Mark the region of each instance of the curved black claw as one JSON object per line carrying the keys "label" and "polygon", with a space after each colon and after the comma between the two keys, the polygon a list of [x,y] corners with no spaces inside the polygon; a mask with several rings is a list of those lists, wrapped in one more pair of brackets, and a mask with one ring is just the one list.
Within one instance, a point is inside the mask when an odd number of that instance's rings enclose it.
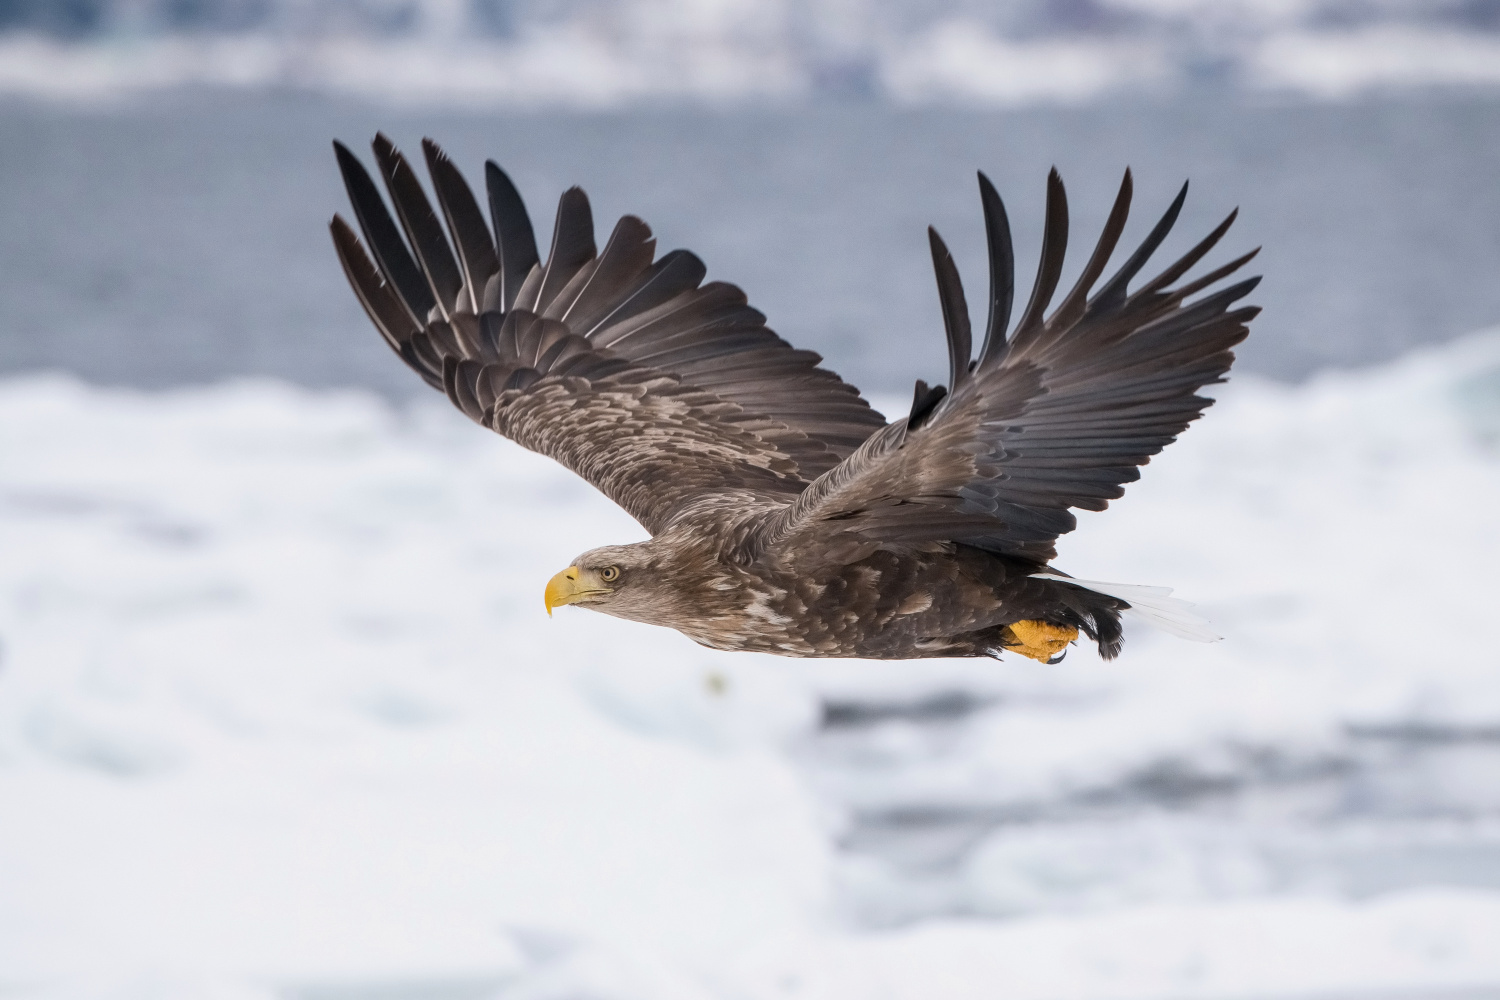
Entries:
{"label": "curved black claw", "polygon": [[1046,661],[1046,665],[1055,665],[1063,662],[1069,650],[1065,649]]}

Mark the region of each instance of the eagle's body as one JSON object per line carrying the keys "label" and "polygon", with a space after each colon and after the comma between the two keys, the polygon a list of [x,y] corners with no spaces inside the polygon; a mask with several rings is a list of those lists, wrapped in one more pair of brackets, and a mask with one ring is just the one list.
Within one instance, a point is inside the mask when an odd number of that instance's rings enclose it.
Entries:
{"label": "eagle's body", "polygon": [[649,228],[627,215],[599,252],[587,198],[575,187],[560,202],[550,255],[541,262],[524,205],[503,171],[486,164],[494,238],[462,176],[434,144],[423,143],[447,234],[405,158],[380,136],[374,149],[400,222],[399,231],[369,176],[344,146],[335,148],[373,263],[348,225],[336,216],[332,233],[348,278],[378,329],[405,361],[474,420],[569,467],[617,501],[653,534],[649,541],[586,552],[547,585],[547,607],[570,603],[677,630],[708,647],[806,657],[902,658],[995,655],[1006,649],[1047,661],[1083,630],[1108,658],[1120,649],[1120,611],[1136,611],[1191,639],[1208,635],[1159,589],[1076,581],[1050,567],[1056,537],[1076,526],[1069,508],[1099,510],[1210,403],[1194,391],[1223,377],[1255,308],[1229,308],[1256,284],[1253,279],[1184,303],[1249,260],[1249,254],[1183,287],[1169,287],[1214,246],[1234,216],[1156,278],[1132,293],[1125,288],[1176,220],[1186,187],[1136,254],[1094,291],[1123,228],[1132,188],[1128,172],[1103,236],[1078,283],[1048,317],[1067,245],[1067,203],[1055,171],[1049,179],[1046,233],[1035,290],[1009,336],[1013,263],[1005,208],[982,174],[981,185],[992,262],[987,331],[976,358],[959,274],[937,234],[929,231],[950,350],[949,390],[918,383],[910,415],[888,424],[853,388],[775,335],[734,285],[702,282],[705,267],[686,250],[656,258]]}
{"label": "eagle's body", "polygon": [[[1119,642],[1118,612],[1125,604],[1113,598],[1030,576],[1038,566],[964,546],[937,545],[897,552],[884,546],[854,560],[816,544],[778,547],[746,567],[735,560],[736,533],[721,534],[715,521],[697,521],[670,530],[647,543],[594,550],[595,560],[623,567],[651,598],[643,603],[621,600],[598,608],[623,618],[672,627],[709,648],[809,657],[909,658],[992,655],[1017,644],[1007,626],[1019,621],[1052,619],[1079,628],[1097,628],[1106,649]],[[1069,594],[1060,610],[1058,594]]]}

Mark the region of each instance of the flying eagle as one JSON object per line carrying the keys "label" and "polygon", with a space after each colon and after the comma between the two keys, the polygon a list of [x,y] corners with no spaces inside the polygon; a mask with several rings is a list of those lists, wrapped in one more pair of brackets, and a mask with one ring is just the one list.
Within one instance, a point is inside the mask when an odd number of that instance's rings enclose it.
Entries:
{"label": "flying eagle", "polygon": [[365,246],[341,217],[332,218],[332,236],[347,277],[378,331],[407,364],[475,421],[568,467],[626,509],[652,536],[648,541],[585,551],[545,586],[546,610],[568,603],[677,630],[707,647],[806,657],[908,658],[1018,654],[1053,663],[1082,630],[1108,659],[1122,647],[1121,611],[1132,611],[1190,639],[1215,637],[1164,589],[1075,580],[1051,566],[1056,538],[1077,526],[1070,508],[1100,510],[1211,403],[1195,391],[1224,378],[1257,307],[1235,306],[1260,280],[1248,279],[1187,302],[1251,260],[1255,250],[1194,280],[1172,287],[1222,238],[1235,212],[1175,263],[1131,292],[1127,287],[1176,222],[1186,184],[1140,247],[1095,290],[1124,227],[1133,188],[1128,170],[1096,248],[1075,285],[1048,315],[1062,270],[1069,226],[1065,189],[1055,169],[1049,174],[1041,260],[1031,295],[1012,330],[1013,252],[1006,210],[988,178],[978,175],[989,250],[990,291],[984,339],[974,357],[969,313],[956,265],[935,229],[928,232],[950,357],[947,388],[918,382],[909,416],[889,422],[809,351],[795,349],[770,330],[736,285],[705,281],[704,262],[681,248],[657,257],[650,227],[627,214],[598,251],[589,200],[576,186],[561,195],[548,258],[540,260],[529,215],[513,182],[493,161],[485,165],[492,232],[460,172],[434,142],[422,142],[439,216],[408,161],[382,134],[372,146],[398,224],[359,159],[336,141],[335,151]]}

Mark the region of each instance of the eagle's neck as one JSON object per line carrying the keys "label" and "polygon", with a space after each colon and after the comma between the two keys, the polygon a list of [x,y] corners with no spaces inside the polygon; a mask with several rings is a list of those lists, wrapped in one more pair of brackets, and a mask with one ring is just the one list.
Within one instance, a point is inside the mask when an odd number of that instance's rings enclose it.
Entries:
{"label": "eagle's neck", "polygon": [[598,607],[601,611],[637,621],[676,629],[703,645],[723,649],[743,649],[752,636],[761,636],[769,626],[774,632],[778,615],[772,610],[786,593],[758,567],[746,566],[740,556],[745,537],[754,530],[755,517],[747,516],[716,525],[699,521],[674,526],[638,546],[650,567],[648,584],[629,601]]}

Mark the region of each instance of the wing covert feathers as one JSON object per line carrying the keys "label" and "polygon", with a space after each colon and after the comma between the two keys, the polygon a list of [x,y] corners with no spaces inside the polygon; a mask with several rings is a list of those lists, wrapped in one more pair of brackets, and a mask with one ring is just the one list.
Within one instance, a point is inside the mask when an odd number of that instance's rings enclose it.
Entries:
{"label": "wing covert feathers", "polygon": [[596,248],[591,207],[582,189],[572,187],[560,199],[549,255],[540,261],[529,215],[511,179],[494,163],[486,164],[486,184],[494,237],[462,175],[435,143],[424,141],[423,150],[438,207],[436,211],[404,155],[381,134],[372,145],[395,219],[366,170],[346,147],[334,143],[338,162],[371,258],[349,224],[335,216],[330,229],[345,274],[378,331],[407,364],[471,418],[565,464],[618,502],[655,533],[693,505],[716,501],[743,510],[792,498],[886,423],[853,388],[819,365],[818,355],[794,349],[770,330],[739,289],[721,282],[703,284],[706,268],[691,252],[673,251],[657,259],[650,227],[634,216],[621,218],[602,251]]}
{"label": "wing covert feathers", "polygon": [[1127,287],[1172,229],[1186,196],[1185,184],[1156,226],[1113,276],[1095,289],[1125,228],[1133,185],[1127,170],[1104,230],[1077,283],[1049,317],[1046,312],[1061,275],[1068,225],[1067,194],[1055,170],[1048,177],[1046,222],[1041,257],[1030,301],[1008,339],[1004,329],[1013,287],[1011,248],[1003,206],[984,177],[980,184],[990,251],[990,323],[978,360],[970,361],[966,310],[956,269],[940,239],[930,234],[950,351],[950,391],[918,385],[912,414],[901,426],[873,435],[839,466],[822,476],[766,527],[764,545],[805,539],[812,533],[840,532],[887,544],[961,543],[1043,564],[1055,557],[1055,538],[1077,526],[1071,509],[1102,510],[1139,476],[1139,468],[1181,433],[1213,401],[1195,394],[1201,387],[1223,380],[1257,307],[1234,307],[1260,280],[1250,278],[1191,302],[1184,301],[1231,274],[1255,255],[1251,252],[1178,289],[1169,287],[1211,250],[1233,222],[1233,214],[1185,255],[1131,294]]}

